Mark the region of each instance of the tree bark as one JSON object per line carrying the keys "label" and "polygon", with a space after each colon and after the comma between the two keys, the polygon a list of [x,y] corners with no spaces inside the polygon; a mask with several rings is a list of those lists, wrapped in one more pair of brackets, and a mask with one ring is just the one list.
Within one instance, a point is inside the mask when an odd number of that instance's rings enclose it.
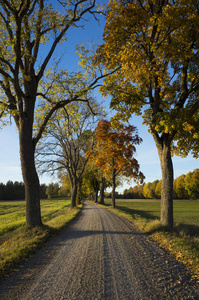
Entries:
{"label": "tree bark", "polygon": [[28,118],[24,117],[21,121],[19,127],[18,126],[19,132],[20,154],[22,172],[25,188],[26,212],[26,226],[41,226],[42,224],[41,218],[40,201],[40,184],[35,165],[35,157],[34,159],[35,151],[35,147],[32,138],[32,127],[31,122],[28,122]]}
{"label": "tree bark", "polygon": [[115,202],[115,196],[116,182],[116,170],[117,169],[113,168],[113,172],[112,183],[112,207],[115,208],[116,207]]}
{"label": "tree bark", "polygon": [[76,203],[77,193],[77,183],[75,182],[72,187],[71,190],[71,208],[72,208],[76,207]]}
{"label": "tree bark", "polygon": [[98,188],[96,191],[95,189],[95,198],[94,202],[97,203],[98,203],[98,190],[99,192]]}
{"label": "tree bark", "polygon": [[157,147],[160,160],[161,169],[162,175],[162,182],[161,203],[161,216],[160,220],[162,225],[167,228],[172,229],[173,227],[173,166],[172,162],[170,146],[171,142],[169,134],[164,134],[161,138],[157,139],[157,135],[154,139]]}
{"label": "tree bark", "polygon": [[100,195],[99,204],[104,204],[104,195],[105,183],[105,179],[103,176],[101,179],[100,191]]}

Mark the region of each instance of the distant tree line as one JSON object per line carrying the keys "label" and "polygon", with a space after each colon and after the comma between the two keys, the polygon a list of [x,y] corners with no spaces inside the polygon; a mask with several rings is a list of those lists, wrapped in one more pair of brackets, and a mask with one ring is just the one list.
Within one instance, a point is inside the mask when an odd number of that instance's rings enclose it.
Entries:
{"label": "distant tree line", "polygon": [[[196,169],[192,172],[190,172],[185,175],[184,174],[178,177],[174,180],[174,199],[199,199],[199,169]],[[150,182],[139,185],[134,186],[124,190],[123,195],[116,192],[115,196],[116,198],[131,199],[161,199],[161,188],[162,180],[155,180],[154,182]],[[6,184],[0,183],[0,200],[18,200],[25,199],[25,193],[24,186],[23,182],[14,181],[8,181]],[[70,196],[70,188],[68,183],[62,182],[61,186],[57,183],[50,183],[49,185],[43,184],[40,187],[41,199],[63,197]],[[111,198],[111,193],[106,192],[104,197]]]}
{"label": "distant tree line", "polygon": [[0,183],[0,200],[12,200],[25,199],[25,191],[23,182],[19,182],[15,181],[16,182],[10,181],[9,180],[6,184]]}
{"label": "distant tree line", "polygon": [[[184,174],[178,177],[174,180],[173,187],[174,185],[173,194],[173,198],[176,199],[199,199],[199,169],[196,169],[192,172],[190,172],[185,175]],[[123,198],[126,199],[160,199],[161,197],[161,190],[162,180],[156,180],[153,182],[149,182],[145,184],[139,186],[131,187],[128,189],[124,190],[123,194]]]}
{"label": "distant tree line", "polygon": [[[9,180],[6,184],[2,183],[0,183],[0,200],[21,200],[25,199],[25,192],[24,183],[22,182],[14,181],[16,182],[10,181]],[[59,196],[59,192],[60,188],[58,184],[56,183],[52,183],[48,185],[44,184],[41,184],[40,187],[40,191],[41,199],[43,199],[57,197]]]}

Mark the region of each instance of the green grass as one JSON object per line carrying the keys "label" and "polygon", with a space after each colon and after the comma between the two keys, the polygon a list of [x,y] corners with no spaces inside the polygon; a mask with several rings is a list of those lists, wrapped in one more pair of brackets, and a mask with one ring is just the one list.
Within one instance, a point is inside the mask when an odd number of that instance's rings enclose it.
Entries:
{"label": "green grass", "polygon": [[132,221],[137,227],[149,234],[162,246],[171,252],[177,259],[185,264],[190,270],[193,275],[193,279],[199,280],[199,200],[178,200],[174,201],[174,231],[168,231],[160,225],[160,201],[154,200],[116,200],[116,209],[111,209],[111,200],[106,200],[105,203],[106,207],[110,209],[114,212]]}
{"label": "green grass", "polygon": [[52,200],[41,200],[41,209],[42,221],[45,227],[31,228],[27,229],[25,225],[26,221],[25,216],[25,201],[0,201],[0,277],[2,277],[8,273],[14,268],[15,268],[28,257],[43,246],[46,241],[54,234],[60,230],[77,215],[81,207],[70,209],[70,199],[54,199]]}
{"label": "green grass", "polygon": [[[70,209],[70,200],[66,199],[54,199],[52,200],[45,200],[41,201],[42,220],[45,226],[41,228],[27,229],[25,225],[25,201],[0,201],[0,278],[8,273],[22,262],[33,253],[43,246],[46,241],[54,234],[56,233],[75,217],[81,208]],[[159,220],[160,214],[160,201],[135,200],[121,201],[116,200],[116,207],[113,211],[134,222],[139,228],[149,234],[160,244],[171,252],[179,260],[189,267],[193,273],[193,278],[199,280],[199,201],[174,201],[174,223],[175,221],[174,231],[167,231],[161,227]],[[106,205],[110,210],[111,201],[107,200]]]}

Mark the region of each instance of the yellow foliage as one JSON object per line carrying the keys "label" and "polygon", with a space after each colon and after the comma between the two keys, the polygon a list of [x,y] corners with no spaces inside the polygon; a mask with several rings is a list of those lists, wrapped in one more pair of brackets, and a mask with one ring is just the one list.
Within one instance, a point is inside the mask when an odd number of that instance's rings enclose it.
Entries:
{"label": "yellow foliage", "polygon": [[[104,32],[104,43],[99,46],[97,54],[99,62],[104,64],[105,67],[111,70],[119,66],[120,68],[116,73],[105,81],[104,85],[101,89],[104,96],[111,95],[112,98],[111,107],[116,109],[122,120],[129,118],[132,113],[143,114],[144,122],[149,127],[150,131],[155,131],[161,137],[162,134],[166,134],[177,139],[181,139],[187,130],[193,133],[189,135],[189,141],[183,151],[189,152],[190,147],[194,147],[194,152],[198,153],[196,142],[197,134],[195,133],[198,120],[194,125],[185,120],[196,117],[198,111],[199,71],[199,15],[197,14],[198,4],[196,0],[186,0],[171,2],[169,4],[164,1],[141,1],[137,0],[133,1],[121,2],[114,0],[109,1],[108,10]],[[176,149],[180,146],[176,145]]]}

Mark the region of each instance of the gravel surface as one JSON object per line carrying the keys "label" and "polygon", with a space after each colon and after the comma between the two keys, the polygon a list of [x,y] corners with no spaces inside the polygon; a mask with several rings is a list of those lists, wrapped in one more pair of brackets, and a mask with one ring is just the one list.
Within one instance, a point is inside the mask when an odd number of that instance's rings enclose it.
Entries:
{"label": "gravel surface", "polygon": [[24,266],[15,272],[5,280],[0,283],[0,299],[18,300],[31,299],[53,300],[62,299],[72,300],[87,299],[128,299],[132,300],[151,299],[199,299],[199,284],[191,280],[185,268],[173,259],[169,254],[159,247],[146,235],[140,231],[130,222],[106,210],[86,201],[84,208],[73,222],[57,236],[50,241],[43,250],[38,252],[34,257],[30,258]]}

